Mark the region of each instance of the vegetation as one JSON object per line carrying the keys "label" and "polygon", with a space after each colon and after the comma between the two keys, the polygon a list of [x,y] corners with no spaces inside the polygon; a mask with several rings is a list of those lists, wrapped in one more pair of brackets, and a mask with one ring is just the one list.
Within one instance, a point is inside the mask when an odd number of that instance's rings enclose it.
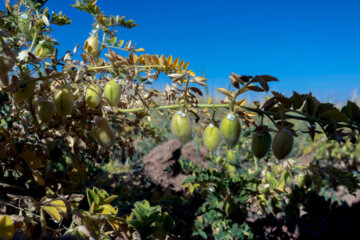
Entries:
{"label": "vegetation", "polygon": [[[294,238],[313,239],[333,238],[356,239],[359,235],[355,226],[347,223],[359,222],[359,206],[354,204],[352,210],[336,193],[341,189],[355,195],[360,186],[358,137],[360,128],[360,109],[356,103],[349,101],[340,109],[332,104],[319,102],[312,94],[294,93],[288,97],[276,92],[269,92],[269,82],[279,81],[271,75],[248,76],[230,73],[231,87],[218,89],[224,96],[220,103],[202,94],[202,87],[207,86],[206,78],[198,76],[190,69],[189,63],[172,56],[146,54],[143,49],[117,38],[117,28],[136,28],[135,22],[124,17],[105,15],[96,4],[97,0],[77,0],[73,7],[94,16],[93,31],[85,43],[59,57],[56,45],[62,44],[51,38],[51,26],[71,24],[71,19],[62,13],[50,12],[43,0],[20,0],[13,4],[6,0],[6,11],[0,11],[0,177],[0,239],[36,239],[56,237],[82,239],[252,239]],[[205,166],[181,157],[176,160],[166,171],[175,176],[180,172],[186,175],[181,191],[159,186],[147,175],[141,158],[157,145],[175,136],[183,145],[192,141],[197,151],[204,145],[208,148]],[[249,105],[240,97],[247,91],[268,92],[269,96],[264,103],[256,101]],[[162,92],[151,85],[160,77],[167,77],[171,83]],[[314,156],[309,162],[298,160],[299,152]],[[335,221],[342,221],[340,225],[336,228]]]}

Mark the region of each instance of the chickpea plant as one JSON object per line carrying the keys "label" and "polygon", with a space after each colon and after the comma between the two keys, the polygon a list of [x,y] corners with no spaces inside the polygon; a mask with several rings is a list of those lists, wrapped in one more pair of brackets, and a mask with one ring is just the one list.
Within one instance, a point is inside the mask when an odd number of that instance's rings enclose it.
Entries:
{"label": "chickpea plant", "polygon": [[[295,136],[307,133],[312,139],[319,134],[324,134],[328,140],[357,143],[360,126],[360,110],[357,104],[350,101],[340,109],[329,103],[321,103],[311,94],[299,94],[295,92],[289,98],[277,92],[269,92],[269,82],[279,81],[275,77],[268,75],[249,76],[230,73],[231,88],[217,88],[225,97],[220,103],[214,103],[210,97],[207,103],[203,101],[201,88],[207,85],[206,78],[198,76],[191,70],[188,62],[172,56],[146,54],[144,49],[129,41],[125,42],[117,37],[117,28],[132,28],[138,25],[125,17],[105,15],[97,5],[97,0],[77,0],[73,7],[90,14],[94,17],[93,31],[83,44],[79,43],[74,49],[63,56],[58,55],[57,45],[62,44],[51,38],[52,26],[71,24],[71,19],[62,13],[50,12],[43,0],[19,0],[15,3],[6,0],[6,11],[0,10],[0,120],[0,173],[3,186],[12,190],[0,198],[0,238],[11,239],[17,230],[30,233],[30,238],[37,238],[35,228],[40,225],[40,235],[58,235],[68,234],[89,239],[203,239],[251,239],[256,235],[247,219],[251,209],[262,214],[283,212],[287,217],[301,205],[299,201],[290,208],[287,202],[295,201],[293,196],[298,192],[306,194],[322,186],[319,166],[314,165],[301,174],[297,174],[301,166],[280,161],[287,158],[293,149]],[[157,111],[171,121],[170,126],[173,134],[183,145],[192,139],[192,129],[195,124],[205,124],[202,141],[211,153],[209,160],[216,162],[217,167],[202,169],[193,164],[182,163],[182,168],[190,174],[182,186],[190,195],[201,199],[201,204],[192,214],[193,219],[189,222],[171,215],[171,209],[153,204],[147,200],[129,203],[131,211],[119,212],[118,207],[124,199],[96,187],[92,178],[100,168],[96,163],[116,159],[127,164],[134,156],[134,136],[156,137],[156,132],[150,124],[152,111]],[[359,180],[350,172],[328,167],[327,175],[333,173],[338,184],[347,186],[352,192],[358,189]],[[243,169],[235,156],[245,133],[251,134],[252,140],[247,149],[248,163],[254,164],[254,169]],[[246,99],[238,99],[247,91],[267,92],[269,96],[264,103],[254,101],[252,107],[245,105]],[[151,85],[160,77],[167,77],[170,83],[162,92]],[[296,129],[295,121],[308,124],[307,130],[302,132]],[[268,161],[272,153],[284,166]],[[20,189],[25,189],[21,196],[11,193],[16,192],[12,182]],[[227,147],[226,158],[217,151],[223,145]],[[14,220],[11,215],[17,214],[23,218]]]}

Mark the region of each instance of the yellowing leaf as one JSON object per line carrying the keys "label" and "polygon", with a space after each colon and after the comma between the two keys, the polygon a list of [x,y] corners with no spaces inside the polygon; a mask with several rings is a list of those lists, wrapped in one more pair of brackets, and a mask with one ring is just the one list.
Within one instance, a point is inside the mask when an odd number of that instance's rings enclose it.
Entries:
{"label": "yellowing leaf", "polygon": [[135,49],[134,52],[144,52],[146,50],[143,48],[137,48],[139,49]]}
{"label": "yellowing leaf", "polygon": [[111,219],[108,219],[108,222],[110,225],[116,232],[120,230],[120,223],[121,225],[120,221],[115,220]]}
{"label": "yellowing leaf", "polygon": [[66,215],[67,209],[65,202],[62,200],[54,200],[52,201],[42,208],[45,211],[57,222],[60,222],[62,218],[62,217],[65,213]]}
{"label": "yellowing leaf", "polygon": [[107,215],[116,215],[118,212],[118,208],[116,207],[114,207],[109,204],[104,204],[100,206],[99,207],[96,211],[96,213]]}
{"label": "yellowing leaf", "polygon": [[247,115],[251,117],[254,117],[259,115],[255,112],[246,112],[246,116]]}
{"label": "yellowing leaf", "polygon": [[183,69],[186,70],[187,70],[188,67],[190,63],[188,62],[184,65]]}
{"label": "yellowing leaf", "polygon": [[15,227],[13,222],[10,216],[6,215],[0,215],[0,239],[11,239],[14,237],[15,231]]}
{"label": "yellowing leaf", "polygon": [[247,100],[246,99],[242,99],[241,101],[236,102],[236,105],[241,106],[243,106],[246,102]]}
{"label": "yellowing leaf", "polygon": [[212,104],[212,98],[210,97],[208,97],[208,104]]}
{"label": "yellowing leaf", "polygon": [[185,62],[184,61],[183,59],[182,62],[181,60],[177,67],[177,69],[181,69]]}
{"label": "yellowing leaf", "polygon": [[187,70],[187,72],[190,76],[194,77],[197,75],[191,70]]}
{"label": "yellowing leaf", "polygon": [[172,61],[172,55],[170,55],[167,59],[167,64],[170,65],[171,65]]}
{"label": "yellowing leaf", "polygon": [[173,62],[172,64],[173,68],[177,68],[178,63],[179,61],[179,57],[177,57]]}

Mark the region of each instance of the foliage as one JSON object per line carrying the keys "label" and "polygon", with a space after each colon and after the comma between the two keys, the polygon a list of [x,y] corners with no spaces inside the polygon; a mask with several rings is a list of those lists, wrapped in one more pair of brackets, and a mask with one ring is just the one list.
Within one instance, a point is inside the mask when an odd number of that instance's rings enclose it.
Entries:
{"label": "foliage", "polygon": [[[71,24],[71,19],[61,12],[56,13],[45,7],[46,1],[20,0],[13,4],[9,1],[5,2],[6,11],[0,10],[0,177],[0,237],[7,239],[23,235],[33,239],[51,236],[74,236],[78,238],[94,239],[253,239],[279,237],[296,237],[299,233],[307,235],[305,223],[309,218],[326,217],[328,213],[337,213],[345,207],[335,193],[341,186],[354,195],[359,189],[359,151],[360,109],[356,103],[349,101],[340,109],[333,104],[320,102],[311,94],[294,93],[289,97],[277,92],[270,92],[269,84],[279,80],[271,75],[239,75],[231,72],[229,88],[217,88],[225,97],[218,103],[203,94],[202,88],[207,86],[206,78],[198,76],[189,68],[189,63],[172,56],[146,54],[144,49],[117,37],[117,28],[136,28],[135,22],[124,17],[105,15],[94,0],[78,0],[71,6],[94,16],[93,31],[85,43],[58,57],[57,45],[62,44],[51,38],[52,26]],[[156,186],[144,172],[141,157],[157,144],[169,137],[170,128],[175,136],[184,144],[193,138],[198,151],[202,140],[209,149],[208,166],[203,168],[185,159],[178,159],[176,165],[169,167],[169,172],[180,172],[187,175],[182,192],[176,192]],[[265,102],[254,101],[251,105],[245,105],[246,100],[238,97],[248,91],[269,93]],[[293,147],[315,157],[308,163],[303,163],[294,154]],[[154,88],[153,83],[161,77],[167,78],[170,82],[163,91]],[[300,148],[301,141],[305,142],[306,148]]]}

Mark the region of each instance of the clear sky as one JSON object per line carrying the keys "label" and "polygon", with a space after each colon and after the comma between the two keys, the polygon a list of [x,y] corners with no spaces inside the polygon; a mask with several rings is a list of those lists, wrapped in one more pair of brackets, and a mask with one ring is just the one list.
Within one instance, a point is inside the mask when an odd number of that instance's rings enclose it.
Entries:
{"label": "clear sky", "polygon": [[[127,0],[122,1],[98,0],[98,5],[106,14],[123,15],[134,20],[139,26],[132,29],[120,29],[119,38],[136,42],[138,47],[144,47],[149,54],[160,54],[177,56],[190,62],[190,68],[199,75],[206,74],[210,86],[210,92],[215,92],[215,87],[223,86],[229,82],[228,77],[231,72],[242,74],[270,74],[279,78],[280,82],[270,84],[272,89],[289,95],[293,89],[303,94],[311,91],[322,100],[342,101],[351,97],[355,90],[360,90],[360,1],[354,0],[330,1],[314,0],[310,1],[304,0],[300,1],[290,0],[285,1],[231,0],[214,1],[194,0],[173,1],[157,0]],[[46,6],[56,11],[62,10],[65,14],[73,19],[73,25],[54,29],[53,36],[61,42],[60,53],[73,48],[77,42],[82,44],[91,30],[92,19],[89,15],[70,7],[76,0],[49,0]]]}

